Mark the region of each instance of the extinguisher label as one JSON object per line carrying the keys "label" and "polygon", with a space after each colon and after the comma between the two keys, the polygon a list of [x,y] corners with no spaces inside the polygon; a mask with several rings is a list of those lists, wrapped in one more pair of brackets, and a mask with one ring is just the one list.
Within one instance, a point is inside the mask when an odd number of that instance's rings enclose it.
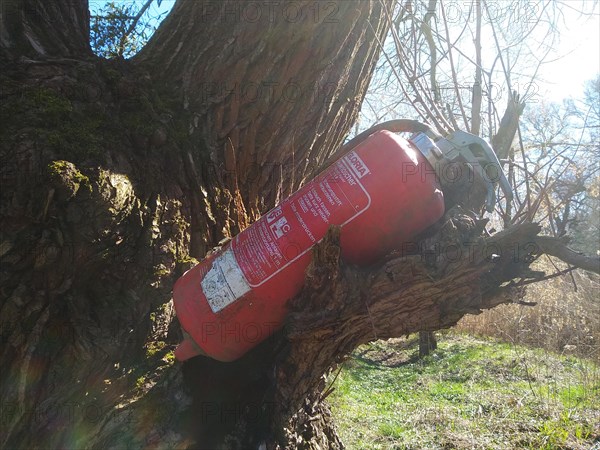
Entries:
{"label": "extinguisher label", "polygon": [[213,313],[217,313],[241,297],[249,291],[250,287],[230,247],[228,247],[223,253],[214,260],[211,268],[201,281],[202,290]]}
{"label": "extinguisher label", "polygon": [[343,226],[368,209],[371,203],[371,198],[361,179],[371,173],[368,167],[355,151],[351,151],[319,176],[310,182],[277,207],[270,211],[244,232],[235,237],[230,245],[250,287],[258,287],[306,254],[314,244],[324,237],[331,224]]}
{"label": "extinguisher label", "polygon": [[360,179],[366,175],[371,174],[368,168],[364,162],[355,151],[351,151],[345,158],[350,164],[350,166],[355,175]]}
{"label": "extinguisher label", "polygon": [[277,239],[281,238],[284,234],[290,230],[290,227],[285,217],[282,217],[274,223],[270,225],[271,230],[275,238]]}

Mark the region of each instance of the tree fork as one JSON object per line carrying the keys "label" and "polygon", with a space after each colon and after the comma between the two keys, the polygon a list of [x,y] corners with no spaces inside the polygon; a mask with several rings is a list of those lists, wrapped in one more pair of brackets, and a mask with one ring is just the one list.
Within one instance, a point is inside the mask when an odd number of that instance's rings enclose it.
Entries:
{"label": "tree fork", "polygon": [[[248,17],[247,3],[238,0],[177,2],[164,23],[133,62],[148,68],[161,67],[153,75],[190,115],[191,138],[202,151],[192,153],[198,167],[215,167],[222,172],[225,186],[235,197],[239,196],[251,221],[298,188],[342,142],[356,117],[379,53],[377,42],[383,40],[388,26],[382,14],[383,6],[379,0],[324,2],[305,0],[288,3],[277,1],[253,2],[253,17]],[[290,16],[293,11],[299,11],[297,16]]]}

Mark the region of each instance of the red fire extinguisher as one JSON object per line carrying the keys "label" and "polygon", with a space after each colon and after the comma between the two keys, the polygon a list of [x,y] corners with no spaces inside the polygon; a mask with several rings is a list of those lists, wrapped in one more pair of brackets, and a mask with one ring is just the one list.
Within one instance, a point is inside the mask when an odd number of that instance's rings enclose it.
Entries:
{"label": "red fire extinguisher", "polygon": [[[497,159],[487,144],[478,137],[460,131],[443,139],[426,125],[415,121],[397,120],[379,125],[361,134],[344,146],[340,156],[315,178],[235,237],[218,252],[211,255],[183,275],[174,286],[173,297],[176,310],[185,338],[175,351],[176,358],[182,361],[198,355],[205,355],[221,361],[231,361],[237,359],[281,327],[286,313],[286,303],[301,290],[311,257],[311,248],[324,237],[331,224],[341,226],[340,244],[343,260],[356,264],[368,265],[413,237],[440,219],[444,212],[444,201],[436,170],[441,159],[461,157],[470,162],[490,161],[502,173]],[[418,132],[408,141],[393,132]],[[483,147],[483,153],[474,154],[471,150],[474,143]],[[489,179],[488,171],[483,171],[494,193],[494,180]],[[504,191],[508,184],[505,179],[499,178]]]}

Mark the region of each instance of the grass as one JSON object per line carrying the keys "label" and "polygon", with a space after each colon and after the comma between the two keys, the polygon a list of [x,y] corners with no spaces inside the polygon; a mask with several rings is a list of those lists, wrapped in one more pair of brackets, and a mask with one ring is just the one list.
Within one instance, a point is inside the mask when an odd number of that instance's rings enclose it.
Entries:
{"label": "grass", "polygon": [[335,390],[329,399],[342,438],[348,448],[357,449],[588,449],[600,441],[600,367],[593,362],[570,356],[561,356],[545,350],[527,348],[490,339],[473,337],[457,333],[446,333],[440,340],[438,350],[419,362],[412,358],[417,351],[417,341],[397,339],[384,342],[380,341],[360,347],[344,365],[335,382]]}

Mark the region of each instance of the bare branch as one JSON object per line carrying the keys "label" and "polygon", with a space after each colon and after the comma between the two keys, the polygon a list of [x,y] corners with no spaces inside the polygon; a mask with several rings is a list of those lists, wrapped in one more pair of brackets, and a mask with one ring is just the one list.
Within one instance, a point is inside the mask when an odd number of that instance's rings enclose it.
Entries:
{"label": "bare branch", "polygon": [[[459,87],[454,60],[451,49],[449,46],[448,50],[448,54],[452,76],[453,83],[457,102],[458,102],[464,124],[467,131],[470,131],[470,127],[469,123],[458,87]],[[447,20],[444,8],[441,9],[447,43],[450,45],[450,40],[449,29]]]}
{"label": "bare branch", "polygon": [[475,48],[476,56],[475,79],[472,92],[471,121],[472,133],[476,135],[480,135],[481,121],[482,88],[482,71],[481,67],[482,63],[481,46],[481,37],[482,17],[481,2],[477,1],[476,4],[476,25]]}
{"label": "bare branch", "polygon": [[144,14],[150,6],[154,0],[147,0],[147,1],[142,7],[133,19],[129,27],[125,33],[124,36],[129,36],[135,29],[139,21]]}
{"label": "bare branch", "polygon": [[554,256],[569,264],[582,269],[599,274],[600,274],[600,257],[586,256],[571,249],[565,245],[561,239],[556,238],[549,236],[536,236],[535,242],[543,253]]}

